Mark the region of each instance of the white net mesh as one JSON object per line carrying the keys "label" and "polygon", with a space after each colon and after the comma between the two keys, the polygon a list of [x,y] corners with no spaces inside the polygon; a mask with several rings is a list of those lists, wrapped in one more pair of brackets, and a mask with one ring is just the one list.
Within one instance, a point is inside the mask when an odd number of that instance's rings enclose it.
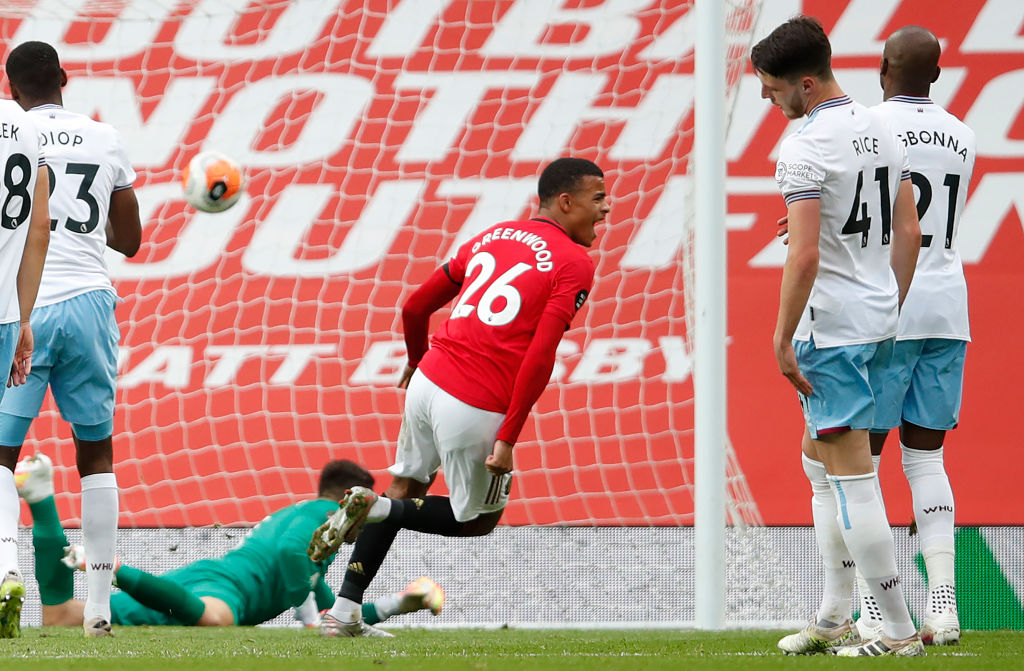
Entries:
{"label": "white net mesh", "polygon": [[[110,269],[125,303],[117,309],[124,341],[114,439],[124,527],[248,524],[315,491],[318,469],[330,458],[352,458],[378,473],[391,462],[402,400],[394,385],[404,357],[397,306],[460,243],[484,227],[527,214],[535,205],[535,178],[544,163],[570,153],[597,161],[607,173],[613,212],[599,231],[596,284],[586,307],[564,339],[553,383],[539,402],[516,453],[518,473],[506,524],[673,525],[693,523],[692,391],[683,256],[688,195],[687,162],[692,139],[693,19],[689,2],[546,0],[353,2],[216,0],[200,2],[44,0],[0,3],[5,49],[32,38],[55,45],[70,76],[64,105],[117,126],[141,177],[136,184],[144,222],[144,246],[135,259],[110,257]],[[224,214],[196,214],[181,201],[180,170],[201,148],[221,151],[244,165],[249,184],[240,203]],[[48,401],[25,446],[54,456],[61,515],[77,524],[79,489],[69,431]],[[734,83],[745,65],[755,2],[730,2],[730,78]],[[734,522],[760,520],[730,447],[729,484]]]}

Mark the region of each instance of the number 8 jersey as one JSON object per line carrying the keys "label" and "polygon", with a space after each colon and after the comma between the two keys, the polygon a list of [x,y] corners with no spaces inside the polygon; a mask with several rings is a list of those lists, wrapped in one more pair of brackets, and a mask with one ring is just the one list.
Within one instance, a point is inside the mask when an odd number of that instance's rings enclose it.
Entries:
{"label": "number 8 jersey", "polygon": [[807,342],[812,336],[817,347],[830,347],[877,342],[897,335],[898,286],[890,265],[890,246],[893,206],[901,181],[910,178],[906,152],[882,116],[844,96],[822,102],[811,111],[805,124],[782,142],[775,178],[788,205],[802,199],[820,199],[819,269],[805,310],[793,339]]}
{"label": "number 8 jersey", "polygon": [[123,148],[118,132],[112,126],[52,104],[32,108],[29,112],[39,131],[40,143],[50,169],[50,196],[51,236],[36,306],[50,305],[93,290],[112,288],[104,258],[110,198],[112,191],[131,187],[136,175]]}
{"label": "number 8 jersey", "polygon": [[491,228],[463,244],[445,267],[448,277],[462,288],[448,318],[433,335],[430,348],[419,363],[419,370],[448,393],[471,406],[484,410],[505,413],[508,409],[515,379],[542,314],[551,314],[564,321],[567,328],[590,292],[594,274],[594,265],[583,247],[572,241],[564,229],[552,221],[539,217],[531,220],[506,222]]}
{"label": "number 8 jersey", "polygon": [[33,121],[14,101],[0,99],[0,324],[14,323],[20,321],[20,314],[16,279],[25,247],[33,204],[32,199],[39,170],[45,162]]}

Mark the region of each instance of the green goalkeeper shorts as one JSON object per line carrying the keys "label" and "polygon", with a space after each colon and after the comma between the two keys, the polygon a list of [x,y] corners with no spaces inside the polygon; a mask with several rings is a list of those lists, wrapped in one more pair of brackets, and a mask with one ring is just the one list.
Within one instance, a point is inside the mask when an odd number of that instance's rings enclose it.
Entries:
{"label": "green goalkeeper shorts", "polygon": [[[213,597],[222,601],[231,609],[236,625],[244,619],[244,599],[234,584],[225,578],[224,574],[216,562],[209,560],[203,560],[166,573],[160,577],[173,578],[186,589],[199,597]],[[111,596],[111,624],[129,626],[151,625],[156,626],[182,626],[187,624],[167,614],[145,606],[124,592],[114,592]]]}

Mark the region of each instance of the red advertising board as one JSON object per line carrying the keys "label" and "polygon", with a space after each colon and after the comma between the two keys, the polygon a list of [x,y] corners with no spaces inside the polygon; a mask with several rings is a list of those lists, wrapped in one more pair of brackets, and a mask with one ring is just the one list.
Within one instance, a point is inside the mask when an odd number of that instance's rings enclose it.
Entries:
{"label": "red advertising board", "polygon": [[[685,3],[627,0],[539,2],[534,0],[358,2],[252,5],[236,16],[208,1],[140,12],[131,2],[116,15],[43,16],[46,5],[2,23],[7,48],[26,39],[47,39],[59,49],[70,78],[65,104],[119,127],[141,178],[136,184],[145,222],[144,249],[131,261],[110,257],[124,334],[115,439],[124,526],[253,523],[277,507],[312,494],[317,470],[329,458],[356,458],[385,480],[399,426],[401,395],[393,386],[402,355],[397,305],[463,240],[480,227],[529,213],[537,173],[552,158],[572,154],[596,160],[607,171],[613,209],[593,254],[599,271],[589,304],[565,339],[555,377],[517,451],[517,479],[507,523],[681,524],[692,523],[692,387],[685,338],[681,261],[689,188],[686,173],[693,132],[692,17]],[[1020,475],[1006,421],[1019,412],[1024,364],[1014,341],[1024,322],[1012,298],[1024,292],[1024,199],[1024,35],[1024,8],[1003,0],[765,1],[759,33],[800,10],[821,18],[833,41],[835,75],[847,92],[868,105],[880,101],[876,72],[883,39],[902,24],[925,24],[943,40],[942,74],[933,97],[977,130],[979,156],[960,239],[970,286],[972,326],[961,426],[948,437],[947,460],[963,524],[1018,524],[1024,520],[1006,501]],[[773,233],[785,207],[771,178],[777,145],[790,126],[760,95],[747,65],[729,112],[729,424],[736,456],[763,519],[770,524],[809,524],[809,492],[799,462],[800,413],[794,393],[776,369],[770,348],[782,261]],[[244,200],[226,213],[199,216],[184,205],[177,180],[186,161],[201,148],[226,152],[244,165],[248,179]],[[62,515],[76,519],[78,483],[68,431],[48,404],[28,443],[56,457]],[[909,500],[893,438],[882,471],[889,514],[895,523],[909,520]]]}

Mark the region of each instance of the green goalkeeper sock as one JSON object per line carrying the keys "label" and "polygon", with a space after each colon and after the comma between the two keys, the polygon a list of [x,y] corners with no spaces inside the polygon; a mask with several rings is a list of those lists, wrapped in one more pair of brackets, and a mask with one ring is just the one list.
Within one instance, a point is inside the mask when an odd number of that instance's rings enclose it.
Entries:
{"label": "green goalkeeper sock", "polygon": [[123,564],[117,571],[115,576],[118,587],[144,606],[166,614],[187,625],[195,625],[204,613],[205,605],[200,598],[172,581]]}
{"label": "green goalkeeper sock", "polygon": [[40,599],[43,605],[59,605],[73,599],[73,570],[61,563],[68,542],[62,528],[53,495],[28,505],[33,519],[32,538],[35,562],[35,576],[39,587]]}
{"label": "green goalkeeper sock", "polygon": [[363,619],[366,624],[373,625],[382,621],[378,614],[376,607],[374,603],[363,603],[361,606]]}

